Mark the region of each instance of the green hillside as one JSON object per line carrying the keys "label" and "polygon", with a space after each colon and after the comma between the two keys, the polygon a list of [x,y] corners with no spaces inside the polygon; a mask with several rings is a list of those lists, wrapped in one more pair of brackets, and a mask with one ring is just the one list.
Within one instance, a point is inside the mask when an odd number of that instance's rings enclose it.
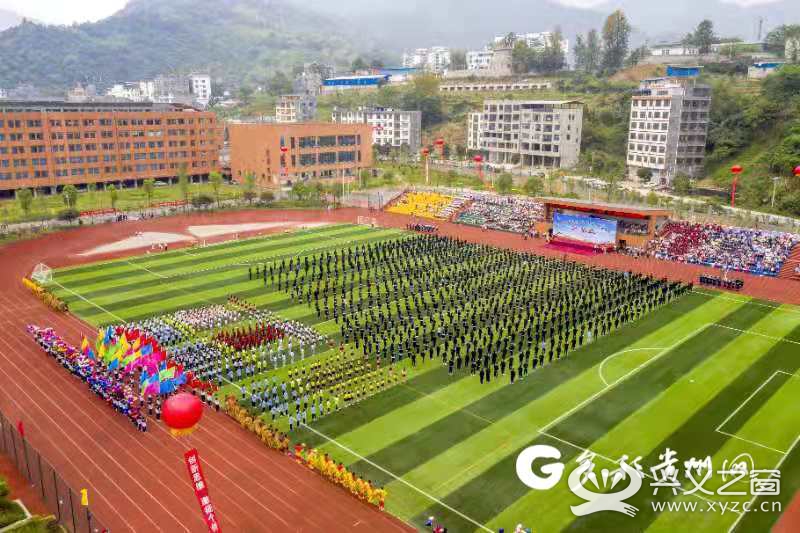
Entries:
{"label": "green hillside", "polygon": [[22,82],[45,88],[62,88],[81,82],[105,83],[154,77],[159,74],[201,69],[245,83],[263,83],[278,70],[285,70],[298,63],[314,60],[345,63],[355,54],[353,41],[332,28],[337,25],[335,21],[281,1],[253,0],[133,0],[123,10],[101,21],[67,26],[50,26],[28,22],[0,33],[0,87],[13,87]]}

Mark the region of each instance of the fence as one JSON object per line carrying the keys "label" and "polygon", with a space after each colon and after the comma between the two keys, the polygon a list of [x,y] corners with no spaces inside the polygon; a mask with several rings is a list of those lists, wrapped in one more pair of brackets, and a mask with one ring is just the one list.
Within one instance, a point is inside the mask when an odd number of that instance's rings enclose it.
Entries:
{"label": "fence", "polygon": [[70,487],[47,460],[22,436],[14,425],[0,411],[0,452],[9,457],[15,464],[19,472],[35,487],[48,510],[66,530],[76,533],[101,533],[109,531],[91,512],[89,508],[81,505],[81,495]]}

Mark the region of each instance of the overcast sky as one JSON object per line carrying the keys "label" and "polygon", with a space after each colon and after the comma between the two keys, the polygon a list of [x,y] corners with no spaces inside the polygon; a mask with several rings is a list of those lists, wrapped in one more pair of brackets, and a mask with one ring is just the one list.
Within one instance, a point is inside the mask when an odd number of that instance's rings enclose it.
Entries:
{"label": "overcast sky", "polygon": [[[126,4],[126,0],[0,0],[0,8],[8,9],[22,16],[53,24],[69,24],[73,22],[95,21],[107,17],[120,9]],[[613,0],[550,0],[550,1],[573,7],[586,8],[593,8],[612,7],[620,2]],[[762,5],[779,2],[781,0],[720,0],[723,2],[747,7]],[[399,0],[372,0],[373,5],[385,3],[389,5]],[[486,0],[488,4],[492,0]]]}
{"label": "overcast sky", "polygon": [[73,22],[95,21],[107,17],[122,8],[126,4],[126,0],[0,0],[0,7],[14,12],[21,16],[52,24],[69,24]]}

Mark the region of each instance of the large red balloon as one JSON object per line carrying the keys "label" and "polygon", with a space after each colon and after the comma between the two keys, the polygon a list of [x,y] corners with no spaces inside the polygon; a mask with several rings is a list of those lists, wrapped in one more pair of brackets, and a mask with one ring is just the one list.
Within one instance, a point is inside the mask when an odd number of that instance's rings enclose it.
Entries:
{"label": "large red balloon", "polygon": [[190,433],[199,422],[203,414],[203,405],[199,398],[189,393],[178,393],[168,398],[163,404],[162,415],[164,422],[170,429],[174,435],[184,435]]}
{"label": "large red balloon", "polygon": [[795,176],[796,176],[800,177],[800,165],[799,165],[795,167],[793,172]]}
{"label": "large red balloon", "polygon": [[436,138],[435,144],[438,146],[443,146],[444,144],[444,140],[440,138],[438,138],[437,140]]}
{"label": "large red balloon", "polygon": [[739,165],[735,165],[731,167],[731,172],[734,174],[738,174],[742,172],[743,170],[743,168]]}

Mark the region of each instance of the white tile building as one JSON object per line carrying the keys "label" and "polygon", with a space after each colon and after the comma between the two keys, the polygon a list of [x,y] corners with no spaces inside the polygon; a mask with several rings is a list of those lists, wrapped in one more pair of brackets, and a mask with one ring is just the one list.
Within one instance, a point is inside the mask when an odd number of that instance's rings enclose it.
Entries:
{"label": "white tile building", "polygon": [[195,101],[203,107],[207,107],[211,98],[211,77],[207,74],[196,73],[189,75],[190,91]]}
{"label": "white tile building", "polygon": [[695,78],[657,78],[642,81],[639,88],[632,96],[627,155],[627,166],[632,177],[642,168],[650,169],[658,183],[669,185],[677,174],[682,173],[692,176],[700,176],[704,163],[711,97],[710,86],[697,84]]}
{"label": "white tile building", "polygon": [[371,107],[360,107],[354,110],[335,108],[332,113],[332,122],[350,124],[369,124],[373,129],[373,145],[399,147],[406,145],[414,152],[421,147],[421,111],[396,110],[391,108]]}
{"label": "white tile building", "polygon": [[286,123],[309,122],[314,121],[316,117],[317,107],[317,99],[315,95],[311,94],[293,94],[291,95],[281,95],[277,101],[275,115],[277,123]]}
{"label": "white tile building", "polygon": [[493,49],[486,48],[482,50],[470,51],[466,52],[466,58],[467,70],[487,70],[491,64],[494,53]]}
{"label": "white tile building", "polygon": [[403,67],[410,68],[417,68],[423,70],[428,70],[434,72],[441,72],[449,68],[451,61],[451,56],[449,48],[438,46],[428,48],[419,48],[409,53],[407,52],[403,54]]}
{"label": "white tile building", "polygon": [[482,132],[481,122],[482,112],[471,112],[468,114],[467,143],[467,150],[477,151],[481,150],[481,130]]}
{"label": "white tile building", "polygon": [[[515,33],[516,42],[524,42],[529,48],[537,50],[543,50],[553,37],[553,33],[548,31],[542,32]],[[562,38],[560,42],[562,51],[566,54],[570,53],[569,40]],[[494,42],[496,44],[503,42],[507,36],[501,35],[496,37],[495,35]]]}
{"label": "white tile building", "polygon": [[471,134],[479,137],[479,149],[488,154],[488,163],[492,165],[506,165],[531,168],[569,168],[577,165],[580,154],[582,127],[583,104],[577,101],[521,100],[486,100],[479,120],[470,115],[470,124],[474,128]]}

